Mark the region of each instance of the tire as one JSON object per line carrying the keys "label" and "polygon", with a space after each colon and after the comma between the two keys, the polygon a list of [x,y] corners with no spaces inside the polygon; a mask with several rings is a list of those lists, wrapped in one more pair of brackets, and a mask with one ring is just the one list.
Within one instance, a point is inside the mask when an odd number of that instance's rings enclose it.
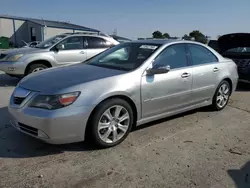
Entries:
{"label": "tire", "polygon": [[[123,141],[125,140],[131,130],[133,122],[133,112],[132,108],[125,100],[117,98],[115,98],[103,102],[99,104],[97,108],[94,111],[91,117],[88,127],[86,136],[88,141],[89,141],[99,148],[106,148],[115,146],[119,144]],[[115,110],[120,111],[116,109],[121,109],[120,113],[118,113],[117,120],[114,114]],[[108,118],[105,114],[109,111],[111,115],[110,117],[112,118]],[[128,114],[128,119],[124,119],[124,121],[119,121],[123,119],[121,117],[127,117]],[[104,127],[100,128],[101,126],[100,122],[102,122],[104,126]],[[114,136],[114,132],[116,132],[116,137]],[[106,139],[105,134],[109,136]],[[111,119],[113,120],[108,120]]]}
{"label": "tire", "polygon": [[30,74],[34,72],[37,72],[41,70],[46,69],[49,67],[43,64],[34,64],[29,67],[26,75]]}
{"label": "tire", "polygon": [[[216,90],[215,95],[214,93],[213,99],[212,108],[217,111],[219,111],[225,108],[228,103],[231,93],[232,89],[228,81],[224,80],[219,84],[219,85]],[[220,97],[220,98],[225,101],[222,103],[218,102],[220,101],[219,96],[221,96],[223,97]],[[223,92],[223,88],[221,87],[225,87],[225,85],[227,89]],[[225,93],[223,95],[220,93]]]}

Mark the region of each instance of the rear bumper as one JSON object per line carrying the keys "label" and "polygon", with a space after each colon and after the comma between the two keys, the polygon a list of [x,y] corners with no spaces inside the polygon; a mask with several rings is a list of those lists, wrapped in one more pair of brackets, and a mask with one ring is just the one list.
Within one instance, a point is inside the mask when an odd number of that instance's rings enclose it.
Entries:
{"label": "rear bumper", "polygon": [[239,79],[239,81],[245,80],[246,81],[250,81],[250,67],[243,69],[238,69]]}
{"label": "rear bumper", "polygon": [[26,66],[24,65],[27,65],[23,62],[0,62],[0,70],[8,74],[13,75],[17,75],[19,76],[24,75]]}

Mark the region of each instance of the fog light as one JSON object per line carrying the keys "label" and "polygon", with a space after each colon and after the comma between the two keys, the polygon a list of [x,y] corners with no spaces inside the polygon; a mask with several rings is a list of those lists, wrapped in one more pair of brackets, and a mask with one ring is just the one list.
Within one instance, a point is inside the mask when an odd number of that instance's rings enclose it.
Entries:
{"label": "fog light", "polygon": [[40,130],[38,130],[38,137],[43,138],[49,139],[47,138],[49,138],[47,134]]}
{"label": "fog light", "polygon": [[16,69],[16,67],[8,67],[8,71],[15,71]]}

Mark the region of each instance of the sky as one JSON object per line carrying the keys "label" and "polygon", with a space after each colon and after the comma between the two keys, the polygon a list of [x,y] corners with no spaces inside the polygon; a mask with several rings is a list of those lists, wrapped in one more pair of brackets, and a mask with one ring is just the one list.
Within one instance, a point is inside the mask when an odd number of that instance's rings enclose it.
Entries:
{"label": "sky", "polygon": [[210,36],[215,39],[219,35],[235,32],[250,32],[250,26],[249,22],[250,14],[250,0],[188,0],[100,0],[15,0],[0,0],[0,14],[6,14],[14,16],[37,18],[60,21],[69,21],[72,23],[100,30],[105,33],[111,34],[116,29],[119,36],[127,37],[134,39],[141,37],[151,37],[153,32],[158,30],[164,33],[166,32],[173,36],[181,37],[185,34],[195,30],[199,30],[206,35]]}

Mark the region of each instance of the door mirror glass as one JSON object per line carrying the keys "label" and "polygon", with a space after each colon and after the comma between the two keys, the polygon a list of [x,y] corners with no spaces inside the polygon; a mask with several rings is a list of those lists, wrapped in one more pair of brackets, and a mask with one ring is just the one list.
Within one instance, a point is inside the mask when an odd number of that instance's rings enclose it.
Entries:
{"label": "door mirror glass", "polygon": [[64,50],[65,49],[64,44],[60,43],[62,44],[58,44],[56,47],[56,48],[59,52],[59,50]]}
{"label": "door mirror glass", "polygon": [[155,68],[151,68],[147,70],[147,75],[161,74],[168,73],[170,70],[170,66],[169,65],[167,66],[162,66]]}

